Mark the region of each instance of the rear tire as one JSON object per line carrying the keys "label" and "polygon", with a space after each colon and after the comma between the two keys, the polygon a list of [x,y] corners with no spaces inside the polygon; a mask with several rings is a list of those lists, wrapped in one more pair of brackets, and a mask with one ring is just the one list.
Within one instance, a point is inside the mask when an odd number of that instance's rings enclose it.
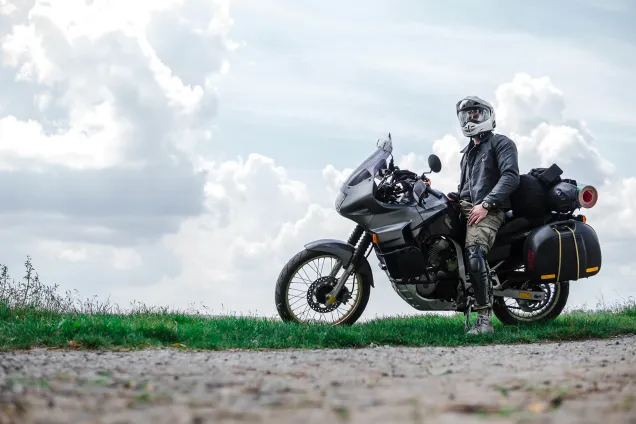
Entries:
{"label": "rear tire", "polygon": [[[332,254],[323,252],[313,251],[305,249],[301,251],[291,258],[281,271],[276,283],[275,296],[275,302],[278,313],[282,320],[288,322],[308,322],[298,318],[292,310],[289,300],[289,293],[290,285],[295,275],[303,266],[312,261],[322,258],[331,258],[338,261],[338,258]],[[368,303],[370,295],[371,283],[365,275],[356,270],[345,284],[345,288],[349,285],[349,281],[353,278],[354,287],[359,291],[357,296],[351,298],[349,302],[354,301],[354,306],[350,311],[330,324],[334,326],[351,325],[357,321],[364,311]],[[324,275],[328,276],[329,270]],[[338,275],[345,271],[341,270]]]}
{"label": "rear tire", "polygon": [[569,295],[569,281],[563,281],[553,285],[556,292],[550,302],[545,309],[535,316],[527,317],[521,317],[513,313],[505,303],[505,300],[510,298],[495,297],[493,307],[493,314],[505,325],[515,325],[529,323],[546,323],[553,320],[559,316],[566,306]]}

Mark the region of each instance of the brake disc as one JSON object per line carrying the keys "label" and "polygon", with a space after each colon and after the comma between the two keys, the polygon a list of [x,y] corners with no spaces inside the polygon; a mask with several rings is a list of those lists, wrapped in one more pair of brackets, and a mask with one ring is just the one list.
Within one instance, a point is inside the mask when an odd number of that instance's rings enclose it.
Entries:
{"label": "brake disc", "polygon": [[327,305],[327,296],[336,285],[338,281],[336,277],[325,276],[317,279],[311,284],[307,292],[307,301],[310,307],[315,311],[321,313],[328,313],[333,311],[339,307],[342,303],[346,303],[350,299],[350,294],[347,288],[343,287],[336,301],[331,305]]}

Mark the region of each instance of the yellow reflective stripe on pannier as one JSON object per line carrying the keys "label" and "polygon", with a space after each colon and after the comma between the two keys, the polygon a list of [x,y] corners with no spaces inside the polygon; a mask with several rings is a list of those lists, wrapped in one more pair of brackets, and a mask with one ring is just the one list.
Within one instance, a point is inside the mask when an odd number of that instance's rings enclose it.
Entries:
{"label": "yellow reflective stripe on pannier", "polygon": [[588,273],[594,272],[599,270],[599,267],[597,266],[595,267],[587,268],[586,271]]}

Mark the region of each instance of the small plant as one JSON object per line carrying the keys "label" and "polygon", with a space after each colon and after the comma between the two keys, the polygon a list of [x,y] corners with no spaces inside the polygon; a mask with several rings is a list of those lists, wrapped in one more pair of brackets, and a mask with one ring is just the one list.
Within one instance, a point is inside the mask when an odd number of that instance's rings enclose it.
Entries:
{"label": "small plant", "polygon": [[112,304],[109,299],[101,301],[96,297],[81,299],[77,290],[72,291],[68,290],[63,295],[59,293],[59,285],[46,285],[41,282],[38,274],[33,265],[31,257],[27,256],[25,263],[25,274],[22,279],[17,281],[12,278],[6,265],[0,263],[0,307],[14,311],[25,309],[36,310],[40,313],[62,314],[115,315],[138,314],[142,315],[161,314],[171,314],[205,316],[209,310],[205,305],[201,305],[197,308],[192,304],[184,311],[172,310],[164,306],[149,306],[133,300],[130,308],[125,309],[116,304]]}

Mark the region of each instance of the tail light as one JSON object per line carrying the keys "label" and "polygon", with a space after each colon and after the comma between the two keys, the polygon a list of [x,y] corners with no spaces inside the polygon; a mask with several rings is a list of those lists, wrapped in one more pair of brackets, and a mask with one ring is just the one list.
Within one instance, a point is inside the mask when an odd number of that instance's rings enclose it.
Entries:
{"label": "tail light", "polygon": [[595,187],[588,185],[583,186],[578,186],[578,201],[582,208],[592,208],[597,203],[598,197],[598,193]]}

